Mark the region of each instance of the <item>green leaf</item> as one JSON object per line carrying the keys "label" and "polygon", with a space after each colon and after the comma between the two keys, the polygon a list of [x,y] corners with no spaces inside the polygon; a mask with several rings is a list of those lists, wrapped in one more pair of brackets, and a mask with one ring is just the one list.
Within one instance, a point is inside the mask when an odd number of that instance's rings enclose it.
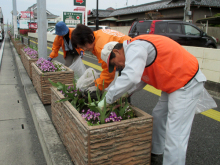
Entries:
{"label": "green leaf", "polygon": [[76,107],[78,99],[78,96],[73,99],[73,103],[75,104],[75,108]]}
{"label": "green leaf", "polygon": [[74,101],[71,101],[71,105],[76,109],[77,108],[75,104],[74,105]]}
{"label": "green leaf", "polygon": [[68,97],[69,98],[74,99],[75,95],[74,97],[74,93],[65,93]]}
{"label": "green leaf", "polygon": [[96,103],[95,99],[93,99],[93,104],[94,102],[95,106],[98,106],[97,101]]}
{"label": "green leaf", "polygon": [[105,91],[104,90],[104,80],[103,78],[102,89],[102,95]]}
{"label": "green leaf", "polygon": [[91,97],[89,91],[88,93],[88,103],[91,104],[92,102]]}
{"label": "green leaf", "polygon": [[99,112],[99,111],[96,106],[88,106],[91,110],[95,112]]}
{"label": "green leaf", "polygon": [[76,84],[74,78],[73,81],[73,86],[74,88],[72,89],[76,90]]}
{"label": "green leaf", "polygon": [[49,82],[53,85],[52,86],[56,87],[60,86],[58,84],[53,82],[53,81],[48,78]]}
{"label": "green leaf", "polygon": [[96,89],[96,94],[99,102],[100,100],[101,102],[100,98],[100,94],[98,86]]}
{"label": "green leaf", "polygon": [[55,102],[62,102],[70,100],[70,98],[64,98],[62,99],[61,99]]}
{"label": "green leaf", "polygon": [[104,91],[102,95],[101,100],[103,100],[104,99],[106,94],[107,94],[107,91]]}
{"label": "green leaf", "polygon": [[[128,106],[129,104],[127,100],[127,99],[126,97],[125,105],[122,107],[124,108],[120,107],[119,116],[121,116],[123,118],[125,111],[125,110]],[[122,106],[122,104],[120,105]]]}

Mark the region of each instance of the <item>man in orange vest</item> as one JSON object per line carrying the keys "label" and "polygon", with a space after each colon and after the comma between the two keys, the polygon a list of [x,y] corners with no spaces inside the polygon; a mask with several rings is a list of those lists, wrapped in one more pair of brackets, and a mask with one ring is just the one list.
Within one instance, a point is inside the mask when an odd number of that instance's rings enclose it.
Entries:
{"label": "man in orange vest", "polygon": [[[107,104],[111,104],[124,95],[125,96],[131,95],[135,91],[142,89],[147,84],[151,85],[158,89],[162,90],[161,96],[157,104],[152,113],[153,119],[152,151],[152,164],[158,161],[157,157],[161,157],[161,164],[166,165],[185,165],[186,152],[192,124],[195,112],[195,108],[198,101],[199,97],[203,90],[206,79],[204,75],[199,69],[199,65],[197,59],[180,45],[174,41],[164,36],[147,34],[149,35],[141,35],[132,39],[131,41],[125,41],[121,44],[117,42],[111,42],[105,45],[102,51],[101,59],[106,62],[110,73],[114,70],[114,67],[123,68],[121,76],[117,78],[114,85],[110,87],[105,97]],[[104,104],[104,99],[98,104],[99,108],[103,108]]]}
{"label": "man in orange vest", "polygon": [[58,56],[58,52],[61,46],[63,50],[63,56],[65,60],[65,64],[68,68],[72,63],[74,58],[78,56],[83,54],[83,50],[81,49],[76,49],[72,47],[71,40],[71,35],[74,28],[68,28],[64,22],[62,21],[61,21],[57,23],[55,27],[56,32],[55,32],[57,35],[54,40],[52,48],[52,51],[49,56],[48,61],[50,61]]}
{"label": "man in orange vest", "polygon": [[[130,37],[123,34],[117,31],[109,29],[105,29],[99,30],[93,32],[90,28],[84,25],[80,24],[78,24],[76,28],[73,32],[72,34],[71,41],[73,45],[73,47],[77,48],[81,48],[85,51],[89,51],[93,53],[97,58],[99,63],[101,63],[101,66],[103,70],[100,75],[100,76],[96,81],[97,84],[100,90],[104,90],[102,89],[103,79],[104,81],[104,88],[107,88],[112,81],[113,81],[115,74],[115,70],[110,73],[108,72],[108,68],[106,63],[101,59],[101,51],[106,43],[113,41],[116,41],[120,43],[123,43],[123,41],[132,39]],[[95,86],[88,89],[91,92],[97,91]]]}

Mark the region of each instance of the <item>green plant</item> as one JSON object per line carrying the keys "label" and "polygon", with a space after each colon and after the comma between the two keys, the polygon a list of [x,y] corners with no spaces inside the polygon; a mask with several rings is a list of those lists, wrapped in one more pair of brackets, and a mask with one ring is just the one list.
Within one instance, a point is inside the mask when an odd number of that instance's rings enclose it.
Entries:
{"label": "green plant", "polygon": [[[109,111],[109,113],[107,113],[108,109],[107,110],[105,95],[106,93],[102,95],[101,99],[99,93],[100,92],[96,92],[97,96],[98,100],[98,101],[93,100],[92,102],[89,91],[88,94],[88,104],[86,104],[91,110],[95,112],[99,112],[100,114],[100,123],[103,124],[105,123],[105,118],[107,118],[109,114],[112,111]],[[98,106],[98,104],[103,98],[104,100],[104,108],[102,109],[101,110]],[[98,90],[98,86],[97,89],[96,91]]]}
{"label": "green plant", "polygon": [[[129,105],[127,98],[121,98],[119,99],[114,103],[110,105],[109,106],[106,102],[105,94],[106,96],[107,91],[102,91],[101,93],[98,87],[96,89],[97,100],[91,98],[89,91],[88,94],[87,101],[84,96],[83,92],[76,88],[76,84],[74,78],[73,80],[73,84],[72,86],[68,86],[59,82],[55,83],[48,79],[52,85],[56,87],[64,96],[65,98],[59,100],[55,102],[58,102],[69,101],[79,113],[81,113],[82,117],[87,121],[88,125],[92,126],[96,125],[103,124],[110,122],[120,121],[123,119],[127,119],[135,117],[135,113]],[[104,98],[104,105],[103,109],[98,108],[98,103],[103,100]],[[103,90],[104,88],[104,79],[103,81]]]}
{"label": "green plant", "polygon": [[58,89],[63,94],[65,98],[62,99],[57,101],[57,102],[61,102],[68,101],[72,104],[77,111],[80,111],[85,104],[85,100],[82,96],[82,92],[78,89],[76,89],[75,81],[73,78],[73,86],[68,86],[59,82],[55,83],[53,82],[49,79],[48,79],[50,83]]}
{"label": "green plant", "polygon": [[15,41],[19,41],[20,39],[16,37],[14,39]]}
{"label": "green plant", "polygon": [[30,43],[29,47],[34,50],[38,51],[38,47],[35,45],[31,45]]}

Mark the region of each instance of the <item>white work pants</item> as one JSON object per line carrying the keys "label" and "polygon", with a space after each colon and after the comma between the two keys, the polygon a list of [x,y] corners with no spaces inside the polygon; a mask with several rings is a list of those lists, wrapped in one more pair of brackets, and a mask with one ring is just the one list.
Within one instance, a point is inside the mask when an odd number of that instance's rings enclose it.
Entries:
{"label": "white work pants", "polygon": [[187,85],[174,92],[169,94],[163,91],[161,95],[157,104],[152,113],[153,119],[153,125],[152,148],[152,154],[163,154],[163,165],[185,165],[186,152],[189,138],[192,124],[194,118],[195,112],[195,108],[199,97],[204,87],[203,82],[198,82],[196,78],[193,78]]}

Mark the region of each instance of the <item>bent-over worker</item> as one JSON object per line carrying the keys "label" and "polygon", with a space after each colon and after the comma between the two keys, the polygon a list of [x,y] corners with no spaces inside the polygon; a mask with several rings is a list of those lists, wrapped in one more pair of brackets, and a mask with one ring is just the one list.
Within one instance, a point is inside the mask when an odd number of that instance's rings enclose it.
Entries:
{"label": "bent-over worker", "polygon": [[[134,91],[142,89],[147,84],[151,85],[156,88],[162,90],[161,96],[152,113],[153,119],[152,152],[152,161],[157,160],[153,157],[162,157],[163,153],[163,165],[184,165],[185,163],[187,146],[195,113],[195,108],[199,97],[203,89],[206,78],[199,68],[199,65],[197,59],[180,45],[174,41],[165,36],[146,34],[148,35],[141,35],[132,39],[131,41],[125,41],[121,44],[116,42],[111,42],[105,45],[101,56],[102,60],[106,62],[110,73],[114,70],[114,66],[118,68],[123,68],[121,76],[117,78],[114,85],[110,87],[106,95],[106,103],[111,104],[124,95],[131,95]],[[102,109],[104,105],[104,99],[97,105]],[[144,103],[148,101],[143,99]]]}
{"label": "bent-over worker", "polygon": [[[81,48],[85,51],[89,51],[95,55],[98,60],[99,64],[100,63],[103,70],[100,75],[100,77],[95,81],[97,82],[96,87],[98,84],[99,89],[102,90],[103,79],[104,81],[104,88],[107,88],[112,81],[113,81],[115,74],[115,70],[110,73],[108,71],[107,65],[101,58],[101,51],[106,43],[113,41],[116,41],[120,43],[123,43],[123,41],[132,39],[130,37],[123,34],[117,31],[109,29],[105,29],[99,30],[93,32],[90,28],[84,25],[80,24],[78,24],[76,28],[73,32],[72,34],[71,41],[73,45],[73,47],[77,48]],[[91,92],[97,91],[95,86],[88,89]]]}
{"label": "bent-over worker", "polygon": [[68,28],[64,22],[62,21],[61,21],[57,23],[55,27],[56,32],[55,33],[57,34],[54,40],[52,48],[52,51],[49,56],[48,60],[50,61],[58,56],[58,53],[61,46],[63,51],[63,56],[65,60],[65,66],[69,67],[72,63],[74,58],[78,56],[80,55],[78,54],[83,54],[83,50],[81,49],[76,49],[72,47],[71,40],[71,35],[73,30],[74,32],[74,28]]}

